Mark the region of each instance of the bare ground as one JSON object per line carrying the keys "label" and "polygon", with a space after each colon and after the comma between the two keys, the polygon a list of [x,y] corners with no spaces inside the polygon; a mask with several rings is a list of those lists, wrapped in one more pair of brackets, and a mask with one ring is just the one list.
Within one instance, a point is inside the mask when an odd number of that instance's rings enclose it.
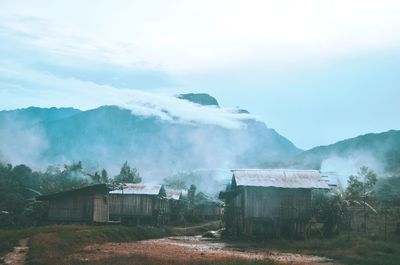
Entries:
{"label": "bare ground", "polygon": [[19,240],[19,245],[14,247],[13,251],[5,255],[3,262],[4,264],[11,265],[24,265],[26,260],[27,253],[29,249],[28,244],[28,238],[23,239]]}
{"label": "bare ground", "polygon": [[159,239],[125,243],[108,243],[91,245],[84,247],[80,253],[74,254],[70,257],[74,260],[85,261],[99,261],[109,259],[115,257],[147,257],[165,261],[166,263],[177,262],[182,263],[198,261],[206,262],[227,259],[269,260],[271,260],[279,264],[284,264],[303,265],[307,264],[312,265],[321,265],[319,264],[330,265],[337,264],[330,260],[322,257],[289,253],[280,252],[276,250],[257,247],[257,245],[252,245],[244,243],[237,244],[231,243],[227,243],[217,240],[204,239],[200,236],[188,236],[186,237],[171,237]]}

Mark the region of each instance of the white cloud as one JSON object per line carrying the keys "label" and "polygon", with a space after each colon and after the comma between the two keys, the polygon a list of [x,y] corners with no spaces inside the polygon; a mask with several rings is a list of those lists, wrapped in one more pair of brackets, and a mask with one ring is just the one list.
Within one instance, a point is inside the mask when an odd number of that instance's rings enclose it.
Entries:
{"label": "white cloud", "polygon": [[[243,126],[242,120],[251,118],[248,114],[238,114],[234,109],[220,108],[212,106],[203,106],[179,99],[172,95],[128,89],[118,89],[111,86],[98,84],[73,78],[61,78],[57,76],[28,69],[22,66],[7,69],[8,64],[2,65],[0,60],[0,98],[2,98],[2,109],[13,109],[31,106],[46,107],[75,107],[85,110],[95,108],[104,105],[116,105],[131,110],[133,114],[144,116],[155,116],[168,121],[189,123],[193,122],[220,126],[228,128],[239,128]],[[18,101],[13,99],[18,98]]]}
{"label": "white cloud", "polygon": [[119,1],[110,2],[88,1],[14,1],[3,1],[0,13],[1,25],[18,31],[36,35],[32,44],[55,53],[92,59],[118,64],[148,68],[156,68],[176,74],[197,71],[211,71],[215,69],[234,67],[235,63],[242,65],[274,62],[285,62],[317,60],[378,50],[400,49],[400,2],[393,0],[352,0],[322,1],[314,0],[292,1],[287,0],[261,1]]}

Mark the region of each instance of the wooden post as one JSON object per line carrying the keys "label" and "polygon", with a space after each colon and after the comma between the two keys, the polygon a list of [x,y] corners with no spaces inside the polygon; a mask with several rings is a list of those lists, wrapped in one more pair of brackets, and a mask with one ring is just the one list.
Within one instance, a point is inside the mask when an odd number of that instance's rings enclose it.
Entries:
{"label": "wooden post", "polygon": [[387,210],[385,207],[384,214],[384,238],[386,242],[387,239]]}

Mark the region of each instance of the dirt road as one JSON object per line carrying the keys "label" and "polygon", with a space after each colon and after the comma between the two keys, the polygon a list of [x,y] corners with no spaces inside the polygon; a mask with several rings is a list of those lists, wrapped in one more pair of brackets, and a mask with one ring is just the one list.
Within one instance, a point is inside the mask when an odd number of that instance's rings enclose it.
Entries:
{"label": "dirt road", "polygon": [[24,265],[29,247],[28,246],[28,240],[26,237],[25,239],[21,239],[18,246],[15,246],[13,252],[8,253],[4,258],[4,264],[11,265]]}
{"label": "dirt road", "polygon": [[258,248],[253,245],[224,243],[224,242],[216,240],[205,239],[200,236],[193,237],[172,237],[160,239],[125,243],[114,243],[96,244],[85,247],[81,253],[74,254],[72,258],[84,261],[98,261],[111,258],[117,256],[132,257],[136,256],[154,258],[168,262],[176,261],[181,262],[208,261],[231,258],[246,259],[272,260],[282,264],[288,264],[301,265],[306,264],[313,265],[326,264],[336,264],[325,258],[321,257],[280,252],[275,250]]}

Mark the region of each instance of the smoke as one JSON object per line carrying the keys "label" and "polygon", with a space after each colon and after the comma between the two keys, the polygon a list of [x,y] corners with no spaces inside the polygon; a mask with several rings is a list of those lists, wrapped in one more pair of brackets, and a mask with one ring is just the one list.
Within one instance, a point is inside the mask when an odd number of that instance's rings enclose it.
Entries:
{"label": "smoke", "polygon": [[331,173],[332,177],[337,178],[337,180],[331,179],[330,181],[334,183],[338,181],[343,187],[347,186],[347,181],[350,175],[357,175],[357,174],[362,166],[366,166],[371,169],[375,172],[381,177],[384,173],[384,167],[377,157],[371,153],[367,152],[355,152],[350,155],[344,156],[339,156],[335,155],[323,160],[321,164],[321,169],[320,169],[322,173]]}
{"label": "smoke", "polygon": [[32,121],[15,120],[5,119],[0,120],[0,161],[16,164],[25,164],[39,169],[42,164],[41,159],[42,154],[48,147],[48,142],[42,127],[38,126],[30,126],[26,124],[32,124]]}
{"label": "smoke", "polygon": [[[246,151],[250,151],[253,145],[253,141],[245,130],[229,130],[216,126],[190,125],[162,123],[160,131],[155,132],[149,131],[147,134],[128,137],[127,142],[124,148],[112,143],[106,144],[99,144],[100,141],[95,140],[93,145],[87,147],[83,146],[78,150],[83,157],[89,157],[89,154],[97,154],[93,157],[92,164],[104,167],[113,175],[117,174],[120,169],[123,162],[127,160],[131,166],[137,167],[145,182],[160,182],[166,177],[189,172],[196,172],[197,179],[192,179],[199,188],[204,191],[205,189],[215,191],[215,185],[209,185],[220,179],[219,174],[209,173],[210,169],[223,168],[229,169],[235,167],[244,166],[240,158]],[[228,173],[222,178],[225,179],[230,176],[229,170],[224,171]],[[199,169],[209,169],[205,170],[198,171]],[[222,185],[218,184],[218,188]]]}

